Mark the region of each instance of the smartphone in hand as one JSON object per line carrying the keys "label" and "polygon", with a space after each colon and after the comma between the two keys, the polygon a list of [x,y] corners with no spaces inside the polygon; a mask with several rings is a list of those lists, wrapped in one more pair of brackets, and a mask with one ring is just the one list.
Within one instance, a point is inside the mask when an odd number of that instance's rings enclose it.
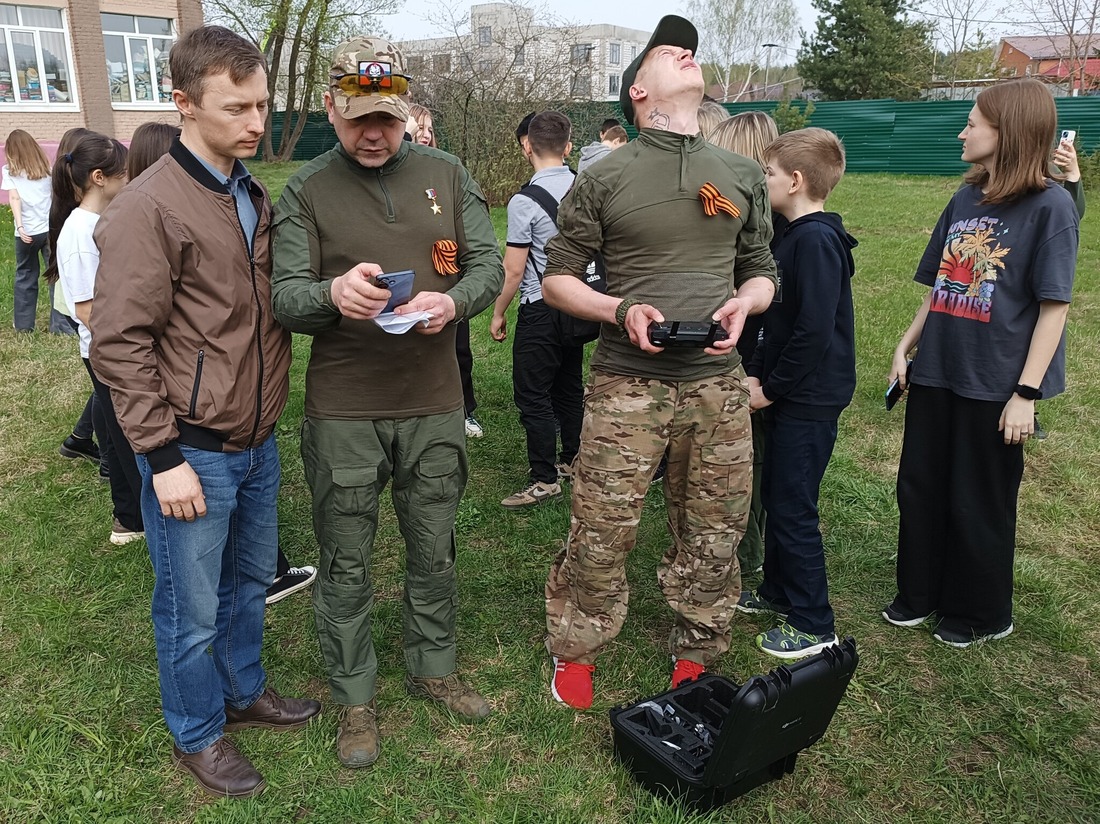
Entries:
{"label": "smartphone in hand", "polygon": [[391,313],[397,307],[409,302],[411,298],[414,278],[414,270],[406,270],[397,272],[380,274],[376,279],[382,286],[390,291],[391,295],[382,313]]}
{"label": "smartphone in hand", "polygon": [[[905,390],[902,386],[899,378],[895,378],[889,385],[885,395],[885,406],[887,411],[891,411],[903,395]],[[913,360],[911,359],[907,361],[906,374],[906,386],[908,386],[909,378],[911,373]]]}

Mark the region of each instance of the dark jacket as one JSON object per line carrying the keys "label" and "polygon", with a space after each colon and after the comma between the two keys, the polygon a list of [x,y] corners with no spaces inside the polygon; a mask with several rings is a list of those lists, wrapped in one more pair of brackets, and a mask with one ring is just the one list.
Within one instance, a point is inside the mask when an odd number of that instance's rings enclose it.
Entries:
{"label": "dark jacket", "polygon": [[262,186],[252,180],[250,195],[259,218],[250,255],[233,197],[177,139],[168,153],[122,190],[97,224],[95,239],[101,253],[94,300],[91,359],[96,375],[110,387],[119,422],[135,452],[146,454],[154,472],[164,471],[184,462],[179,443],[213,451],[239,451],[264,441],[271,433],[288,397],[291,335],[278,325],[270,308],[270,270],[271,202]]}
{"label": "dark jacket", "polygon": [[839,214],[816,212],[791,222],[773,246],[780,282],[774,300],[764,315],[763,339],[746,371],[761,380],[763,394],[790,415],[813,420],[835,419],[852,400],[856,383],[853,302],[851,282],[855,270],[851,251],[858,242],[846,232]]}

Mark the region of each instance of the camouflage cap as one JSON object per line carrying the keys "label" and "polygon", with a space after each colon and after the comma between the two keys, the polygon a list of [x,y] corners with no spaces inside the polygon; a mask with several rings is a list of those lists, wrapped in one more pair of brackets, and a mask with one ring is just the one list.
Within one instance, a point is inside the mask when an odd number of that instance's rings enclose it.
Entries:
{"label": "camouflage cap", "polygon": [[409,101],[407,95],[390,92],[365,92],[358,94],[349,94],[339,87],[339,81],[346,77],[374,76],[375,72],[381,71],[384,76],[394,78],[405,77],[405,61],[403,53],[390,41],[377,37],[356,37],[337,46],[333,53],[330,69],[330,90],[336,112],[345,119],[353,119],[376,111],[389,113],[403,121],[407,121],[409,117]]}

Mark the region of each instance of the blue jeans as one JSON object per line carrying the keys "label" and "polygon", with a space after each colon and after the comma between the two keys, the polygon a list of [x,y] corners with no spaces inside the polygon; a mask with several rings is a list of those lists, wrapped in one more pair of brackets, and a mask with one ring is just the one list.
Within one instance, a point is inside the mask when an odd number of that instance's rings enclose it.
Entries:
{"label": "blue jeans", "polygon": [[787,623],[799,630],[819,636],[835,633],[834,615],[829,600],[824,549],[820,529],[818,506],[820,485],[833,451],[837,434],[837,420],[805,420],[785,413],[781,408],[769,408],[765,412],[765,448],[763,465],[761,499],[767,516],[765,530],[764,578],[757,591],[761,597],[777,605],[788,615]]}
{"label": "blue jeans", "polygon": [[181,446],[185,458],[201,481],[208,514],[191,522],[163,517],[152,483],[152,472],[144,455],[136,455],[143,481],[141,501],[146,537],[156,578],[152,602],[152,616],[157,651],[162,710],[177,747],[186,754],[203,750],[223,735],[226,702],[235,708],[248,708],[264,691],[266,676],[260,660],[265,594],[275,575],[278,539],[276,502],[280,479],[280,465],[274,435],[259,446],[240,452],[212,452]]}

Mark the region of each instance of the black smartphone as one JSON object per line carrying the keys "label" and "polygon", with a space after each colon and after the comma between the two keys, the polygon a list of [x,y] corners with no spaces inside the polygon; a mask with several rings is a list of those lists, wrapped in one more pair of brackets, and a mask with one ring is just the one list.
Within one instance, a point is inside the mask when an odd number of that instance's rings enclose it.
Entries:
{"label": "black smartphone", "polygon": [[392,293],[382,313],[390,313],[398,306],[408,303],[411,298],[414,276],[414,270],[405,270],[392,273],[384,273],[376,277],[378,281]]}
{"label": "black smartphone", "polygon": [[[905,391],[901,384],[899,379],[895,378],[889,385],[885,395],[885,406],[887,411],[891,410],[901,398]],[[911,359],[907,361],[906,376],[906,387],[908,383],[913,361]]]}

